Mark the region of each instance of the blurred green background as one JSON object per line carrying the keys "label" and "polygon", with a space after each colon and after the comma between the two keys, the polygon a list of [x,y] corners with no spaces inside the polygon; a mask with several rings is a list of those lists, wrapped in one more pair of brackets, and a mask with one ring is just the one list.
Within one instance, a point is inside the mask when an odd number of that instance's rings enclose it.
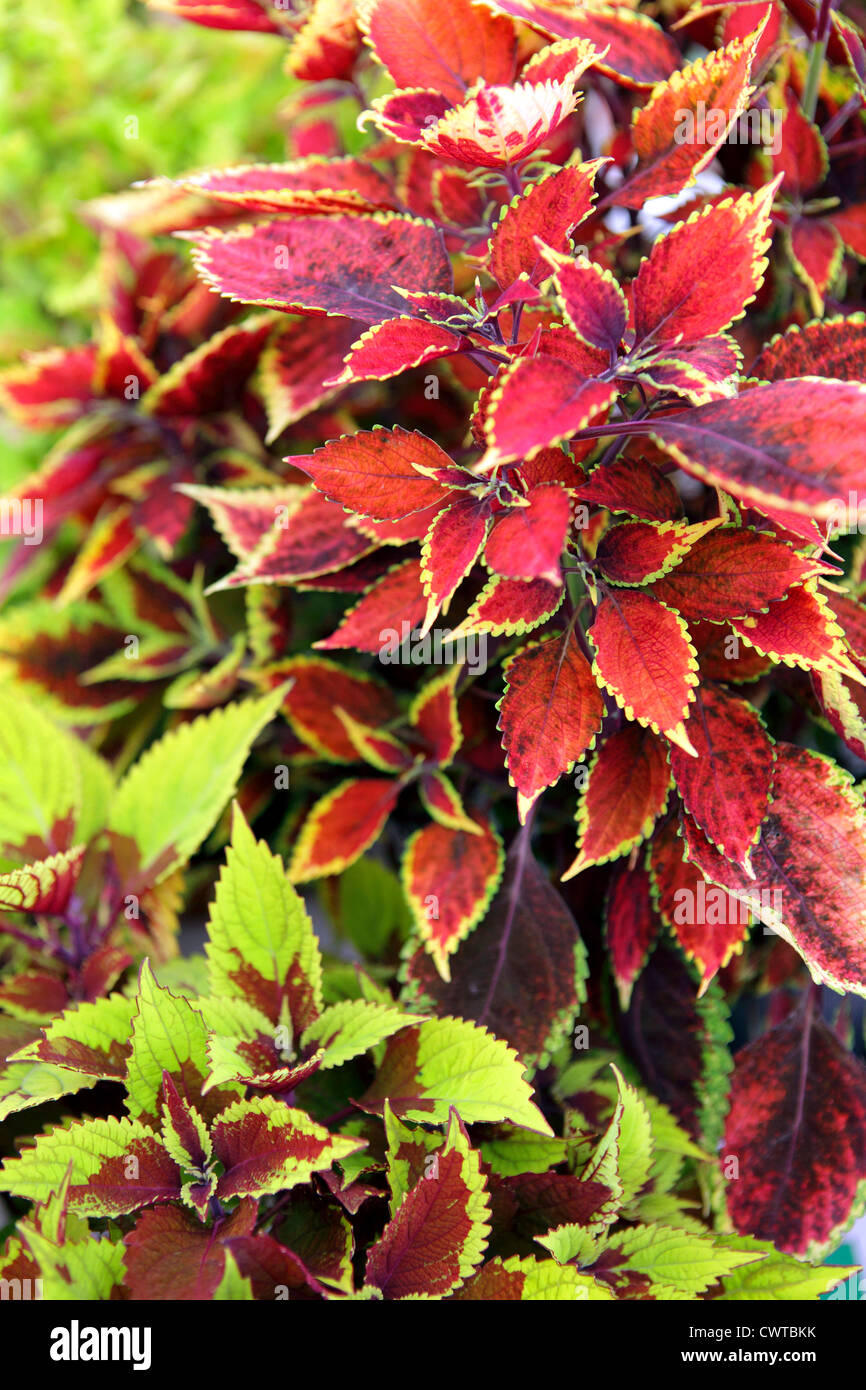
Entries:
{"label": "blurred green background", "polygon": [[[222,32],[172,20],[130,0],[0,0],[0,351],[0,362],[12,361],[21,350],[81,336],[96,298],[94,235],[77,219],[78,204],[102,193],[121,190],[137,179],[254,158],[278,159],[285,153],[275,113],[291,82],[281,71],[285,47],[272,36]],[[138,138],[127,138],[130,115],[137,118]]]}

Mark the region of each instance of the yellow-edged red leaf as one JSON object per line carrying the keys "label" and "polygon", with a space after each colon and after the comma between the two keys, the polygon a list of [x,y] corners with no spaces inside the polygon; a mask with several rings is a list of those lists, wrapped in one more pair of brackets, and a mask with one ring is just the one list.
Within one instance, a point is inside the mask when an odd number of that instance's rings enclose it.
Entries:
{"label": "yellow-edged red leaf", "polygon": [[501,878],[504,858],[500,837],[486,818],[475,816],[480,833],[450,828],[437,823],[426,826],[415,834],[407,844],[402,863],[403,884],[421,939],[443,980],[450,980],[449,958],[484,915]]}
{"label": "yellow-edged red leaf", "polygon": [[596,677],[613,696],[629,718],[666,736],[674,743],[690,748],[683,725],[697,680],[697,661],[686,625],[680,615],[642,591],[608,590],[601,599],[594,622],[588,633],[596,653],[593,667]]}
{"label": "yellow-edged red leaf", "polygon": [[579,853],[563,878],[569,878],[592,864],[601,864],[626,854],[650,834],[656,820],[667,804],[671,777],[665,745],[651,732],[634,723],[627,723],[604,740],[591,762],[577,814],[577,842]]}
{"label": "yellow-edged red leaf", "polygon": [[742,865],[746,865],[768,808],[772,787],[774,754],[772,746],[758,712],[749,703],[707,683],[699,686],[685,731],[699,756],[691,757],[678,747],[671,748],[671,766],[675,783],[685,808],[724,855]]}
{"label": "yellow-edged red leaf", "polygon": [[693,823],[685,822],[689,856],[709,880],[719,884],[752,904],[756,915],[798,951],[815,979],[838,989],[866,995],[866,816],[849,774],[818,754],[784,742],[776,745],[773,800],[752,857],[753,881],[717,852]]}
{"label": "yellow-edged red leaf", "polygon": [[632,123],[632,140],[639,159],[638,169],[615,194],[616,203],[638,209],[650,198],[678,194],[692,185],[698,173],[710,163],[738,116],[747,108],[751,95],[750,78],[752,64],[766,20],[753,34],[737,39],[688,65],[654,88],[646,105],[637,112]]}
{"label": "yellow-edged red leaf", "polygon": [[340,873],[352,863],[378,838],[397,799],[400,787],[393,779],[347,779],[316,803],[309,813],[297,839],[288,873],[293,882],[305,882],[331,874]]}
{"label": "yellow-edged red leaf", "polygon": [[452,272],[440,233],[423,221],[387,213],[370,216],[297,217],[263,222],[225,232],[194,233],[194,259],[200,275],[216,291],[230,299],[304,313],[338,315],[373,323],[402,314],[406,303],[394,288],[451,291]]}
{"label": "yellow-edged red leaf", "polygon": [[742,315],[762,283],[770,241],[769,228],[775,185],[771,184],[757,193],[744,193],[697,211],[654,243],[650,256],[643,262],[633,285],[635,335],[637,345],[651,338],[656,344],[695,340],[719,334]]}
{"label": "yellow-edged red leaf", "polygon": [[594,743],[604,715],[604,701],[588,660],[578,644],[572,626],[529,645],[508,659],[504,668],[506,690],[499,704],[499,723],[511,784],[517,789],[519,817],[523,823],[531,806],[544,789],[555,784]]}

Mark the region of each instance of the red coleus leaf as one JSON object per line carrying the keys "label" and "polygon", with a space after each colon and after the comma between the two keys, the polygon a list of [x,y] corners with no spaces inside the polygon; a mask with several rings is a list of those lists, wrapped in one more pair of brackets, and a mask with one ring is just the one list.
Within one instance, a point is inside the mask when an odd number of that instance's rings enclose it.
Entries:
{"label": "red coleus leaf", "polygon": [[422,581],[428,601],[423,631],[429,630],[441,610],[446,611],[459,584],[468,573],[483,549],[491,521],[492,510],[489,498],[456,493],[456,499],[437,513],[430,525],[422,546]]}
{"label": "red coleus leaf", "polygon": [[358,326],[340,319],[326,321],[302,319],[289,322],[287,328],[275,330],[260,358],[257,385],[264,402],[268,418],[268,443],[275,439],[288,427],[327,401],[338,389],[326,383],[339,376],[345,356],[357,334]]}
{"label": "red coleus leaf", "polygon": [[249,1279],[254,1300],[292,1299],[292,1295],[305,1288],[326,1297],[326,1290],[306,1268],[296,1254],[271,1236],[264,1234],[250,1234],[230,1238],[223,1243],[235,1260],[242,1278]]}
{"label": "red coleus leaf", "polygon": [[578,496],[583,501],[600,505],[614,512],[624,512],[634,516],[656,521],[675,520],[682,515],[682,504],[678,493],[672,482],[650,461],[642,457],[632,458],[622,457],[612,462],[599,464],[590,475],[578,484]]}
{"label": "red coleus leaf", "polygon": [[861,803],[846,773],[819,755],[782,742],[776,746],[773,800],[751,859],[754,880],[720,856],[692,822],[685,825],[689,857],[706,877],[747,901],[759,919],[791,944],[806,962],[814,978],[839,989],[866,995],[866,821]]}
{"label": "red coleus leaf", "polygon": [[847,250],[859,259],[866,258],[866,203],[858,203],[841,211],[831,212],[827,219],[840,235]]}
{"label": "red coleus leaf", "polygon": [[532,284],[539,284],[549,275],[549,267],[541,257],[534,240],[538,237],[556,252],[564,252],[569,248],[569,233],[588,216],[592,209],[594,181],[602,160],[564,167],[534,184],[524,193],[514,199],[501,216],[489,241],[487,269],[502,289],[506,289],[521,276],[527,276]]}
{"label": "red coleus leaf", "polygon": [[[331,441],[311,455],[293,459],[292,463],[309,473],[316,488],[331,500],[361,515],[378,520],[395,520],[417,513],[429,506],[449,500],[437,475],[438,470],[451,470],[443,477],[461,476],[451,459],[438,444],[417,431],[408,431],[396,426],[393,430],[380,427]],[[467,483],[472,482],[472,475],[465,473]]]}
{"label": "red coleus leaf", "polygon": [[356,752],[335,711],[339,708],[353,712],[354,717],[375,727],[391,718],[397,712],[394,697],[384,684],[370,676],[349,671],[329,660],[317,657],[292,657],[286,661],[274,664],[263,673],[263,680],[269,690],[292,681],[281,709],[296,734],[328,761],[349,762],[356,760]]}
{"label": "red coleus leaf", "polygon": [[425,808],[436,823],[449,829],[473,832],[474,823],[466,812],[461,797],[448,777],[438,771],[424,773],[419,783],[419,794]]}
{"label": "red coleus leaf", "polygon": [[373,544],[350,525],[349,518],[341,507],[311,489],[301,500],[286,504],[274,501],[270,528],[262,534],[258,545],[233,573],[210,588],[209,592],[264,582],[288,584],[341,570],[371,550]]}
{"label": "red coleus leaf", "polygon": [[418,831],[407,843],[402,865],[403,886],[422,941],[444,981],[450,979],[449,958],[461,942],[483,917],[501,878],[503,859],[501,840],[488,820],[476,817],[471,829],[454,829],[433,823]]}
{"label": "red coleus leaf", "polygon": [[856,383],[813,379],[775,382],[748,390],[732,400],[715,402],[652,422],[652,439],[685,470],[759,507],[764,505],[821,520],[833,515],[841,499],[858,487],[866,464],[866,390]]}
{"label": "red coleus leaf", "polygon": [[571,503],[567,491],[558,484],[545,484],[530,489],[524,500],[527,505],[511,508],[495,524],[485,547],[485,562],[490,570],[504,577],[529,580],[543,578],[554,584],[561,583],[561,556],[571,522]]}
{"label": "red coleus leaf", "polygon": [[514,26],[506,19],[494,16],[465,0],[380,0],[365,0],[360,9],[360,22],[364,35],[378,60],[385,67],[396,86],[434,89],[453,102],[460,101],[470,85],[479,79],[491,84],[510,84],[515,74],[516,44]]}
{"label": "red coleus leaf", "polygon": [[628,320],[627,300],[614,275],[583,256],[579,258],[567,257],[547,249],[543,252],[545,261],[553,272],[553,284],[561,305],[564,318],[577,337],[589,346],[609,354],[612,361],[616,358]]}
{"label": "red coleus leaf", "polygon": [[141,407],[144,412],[162,417],[185,415],[200,415],[225,410],[236,404],[243,388],[257,364],[263,347],[278,321],[276,314],[262,314],[245,324],[233,325],[212,337],[173,366],[142,398]]}
{"label": "red coleus leaf", "polygon": [[562,585],[555,585],[544,579],[525,581],[494,577],[485,587],[471,607],[466,619],[452,634],[452,638],[463,637],[469,634],[511,635],[524,633],[539,625],[555,613],[563,602],[564,589]]}
{"label": "red coleus leaf", "polygon": [[287,61],[287,69],[303,82],[321,83],[331,79],[348,79],[359,54],[361,39],[354,0],[314,0],[294,38]]}
{"label": "red coleus leaf", "polygon": [[609,690],[628,717],[665,735],[673,742],[692,752],[683,724],[697,679],[697,661],[685,623],[680,615],[642,592],[627,590],[608,590],[601,599],[594,622],[588,633],[596,652],[593,668],[597,679]]}
{"label": "red coleus leaf", "polygon": [[153,386],[159,375],[158,369],[145,355],[135,338],[122,333],[115,320],[105,313],[100,321],[98,350],[93,377],[93,383],[96,394],[112,396],[122,400],[130,400],[130,388],[134,387],[139,396]]}
{"label": "red coleus leaf", "polygon": [[405,316],[385,320],[366,331],[351,347],[345,359],[342,373],[329,384],[337,385],[370,380],[385,380],[409,369],[458,351],[461,345],[461,337],[448,330],[418,318]]}
{"label": "red coleus leaf", "polygon": [[431,759],[442,766],[446,766],[452,761],[462,741],[462,734],[456,699],[456,685],[460,672],[460,667],[455,667],[423,685],[410,708],[409,717],[413,732],[423,741],[425,751]]}
{"label": "red coleus leaf", "polygon": [[715,399],[725,399],[733,395],[735,390],[734,380],[742,363],[742,356],[736,343],[727,334],[693,343],[670,344],[654,349],[644,349],[624,360],[621,366],[622,375],[634,378],[658,391],[674,391],[694,405],[701,405]]}
{"label": "red coleus leaf", "polygon": [[671,765],[675,782],[686,809],[725,856],[745,866],[767,811],[772,787],[774,752],[760,716],[747,702],[706,683],[699,688],[685,730],[699,757],[692,758],[676,745],[671,749]]}
{"label": "red coleus leaf", "polygon": [[708,619],[715,621],[765,609],[786,594],[792,585],[800,584],[815,573],[817,562],[803,557],[787,544],[766,533],[725,525],[714,529],[698,539],[675,569],[653,583],[653,593],[688,619]]}
{"label": "red coleus leaf", "polygon": [[591,665],[578,644],[572,625],[563,631],[526,646],[507,660],[504,669],[507,687],[498,708],[510,783],[517,788],[519,817],[523,823],[531,806],[544,789],[555,784],[594,743],[604,715],[604,700],[593,675]]}
{"label": "red coleus leaf", "polygon": [[421,581],[421,563],[419,559],[410,559],[395,566],[369,588],[362,598],[346,615],[336,630],[327,638],[312,644],[316,649],[327,650],[347,648],[376,653],[389,643],[402,640],[403,632],[412,632],[425,616],[427,604]]}
{"label": "red coleus leaf", "polygon": [[365,161],[356,158],[324,159],[311,157],[282,164],[257,164],[237,166],[187,177],[181,181],[183,186],[215,200],[255,212],[285,213],[291,215],[392,210],[395,206],[394,197],[387,180]]}
{"label": "red coleus leaf", "polygon": [[659,921],[652,908],[650,876],[646,868],[640,863],[633,868],[627,865],[616,866],[607,896],[605,921],[606,941],[623,1011],[628,1008],[634,984],[641,972],[658,935]]}
{"label": "red coleus leaf", "polygon": [[842,630],[836,622],[825,596],[811,586],[793,588],[786,598],[770,605],[767,612],[732,620],[731,625],[735,632],[758,651],[790,666],[799,666],[809,669],[840,672],[866,684],[866,679],[859,674],[847,655]]}
{"label": "red coleus leaf", "polygon": [[651,337],[656,344],[695,340],[720,333],[742,315],[762,282],[770,240],[769,231],[774,184],[755,194],[745,193],[695,212],[655,243],[633,284],[635,334],[638,345]]}
{"label": "red coleus leaf", "polygon": [[281,13],[276,5],[263,5],[257,0],[147,0],[151,7],[204,26],[213,28],[278,34],[283,32],[290,15],[286,12]]}
{"label": "red coleus leaf", "polygon": [[588,39],[600,50],[594,63],[599,69],[629,87],[653,86],[658,82],[666,80],[679,63],[678,51],[672,39],[656,24],[646,16],[621,7],[595,3],[591,9],[571,10],[540,0],[485,0],[486,5],[495,12],[509,15],[550,37]]}
{"label": "red coleus leaf", "polygon": [[298,504],[300,494],[297,489],[255,488],[234,489],[211,487],[193,484],[181,484],[177,489],[206,507],[217,530],[232,554],[240,560],[248,560],[261,544],[264,537],[271,532],[281,508],[287,511]]}
{"label": "red coleus leaf", "polygon": [[293,882],[305,882],[329,874],[339,873],[363,853],[378,837],[396,803],[400,785],[391,780],[378,779],[349,779],[319,800],[311,810],[297,839],[289,871]]}
{"label": "red coleus leaf", "polygon": [[685,844],[678,834],[675,821],[670,821],[653,837],[650,859],[655,905],[665,925],[675,934],[687,957],[695,961],[701,972],[701,994],[705,991],[711,980],[741,946],[748,935],[751,914],[747,906],[722,888],[707,883],[699,869],[684,859]]}
{"label": "red coleus leaf", "polygon": [[90,344],[74,348],[55,348],[32,354],[22,364],[6,368],[0,375],[0,403],[7,414],[21,426],[32,429],[50,429],[72,423],[82,414],[85,406],[97,394],[94,384],[96,364],[96,347]]}
{"label": "red coleus leaf", "polygon": [[805,326],[793,325],[783,333],[775,336],[764,349],[751,370],[750,375],[772,381],[793,377],[813,376],[862,381],[866,375],[866,316],[859,314],[816,321]]}
{"label": "red coleus leaf", "polygon": [[526,842],[519,839],[509,852],[505,878],[485,918],[460,945],[453,962],[451,982],[442,981],[428,953],[420,946],[406,964],[407,1001],[411,1007],[418,996],[432,1001],[438,1012],[476,1021],[515,1047],[526,1065],[543,1064],[549,1050],[558,1046],[569,1030],[582,999],[583,948],[575,921],[564,901],[526,847]]}
{"label": "red coleus leaf", "polygon": [[[58,607],[63,607],[87,595],[95,585],[109,576],[137,550],[140,542],[133,521],[133,508],[122,505],[104,513],[98,518],[70,568],[56,601]],[[188,505],[181,499],[179,509],[182,515]]]}
{"label": "red coleus leaf", "polygon": [[483,1258],[489,1233],[489,1201],[478,1152],[471,1148],[462,1123],[453,1109],[444,1145],[435,1155],[436,1164],[407,1192],[379,1240],[371,1247],[367,1259],[365,1282],[380,1291],[385,1299],[443,1298],[462,1283]]}
{"label": "red coleus leaf", "polygon": [[63,979],[46,971],[29,970],[6,978],[0,985],[0,1001],[8,1011],[16,1016],[48,1020],[66,1010],[70,1004],[69,994]]}
{"label": "red coleus leaf", "polygon": [[834,227],[822,218],[795,218],[785,233],[789,253],[796,273],[808,290],[813,312],[822,313],[825,296],[836,278],[842,265],[844,250],[840,236]]}
{"label": "red coleus leaf", "polygon": [[630,135],[639,158],[638,168],[615,195],[615,202],[638,209],[650,198],[677,194],[692,185],[698,173],[710,163],[735,121],[749,104],[751,67],[764,26],[763,22],[756,32],[742,39],[738,38],[682,69],[653,90],[648,102],[635,115]]}
{"label": "red coleus leaf", "polygon": [[412,766],[412,757],[405,745],[397,738],[387,731],[362,723],[354,718],[346,711],[338,708],[334,711],[342,724],[358,757],[380,771],[399,772]]}
{"label": "red coleus leaf", "polygon": [[575,1173],[523,1173],[494,1180],[491,1187],[491,1202],[494,1240],[505,1229],[524,1239],[532,1240],[556,1227],[566,1224],[588,1225],[602,1223],[613,1214],[613,1192],[604,1183],[582,1178]]}
{"label": "red coleus leaf", "polygon": [[822,709],[833,729],[855,755],[866,760],[866,689],[861,685],[846,679],[840,674],[834,671],[813,673],[813,684]]}
{"label": "red coleus leaf", "polygon": [[667,804],[671,777],[665,745],[650,732],[633,723],[628,723],[604,739],[590,765],[577,815],[579,853],[563,879],[571,877],[590,865],[603,863],[626,854],[651,833],[653,825]]}
{"label": "red coleus leaf", "polygon": [[156,1208],[140,1213],[134,1228],[125,1238],[125,1256],[126,1276],[132,1299],[139,1301],[180,1301],[209,1300],[213,1297],[222,1279],[225,1267],[224,1243],[234,1237],[252,1234],[257,1214],[256,1204],[248,1199],[214,1229],[209,1229],[192,1214],[178,1206]]}
{"label": "red coleus leaf", "polygon": [[[500,373],[490,399],[485,428],[488,447],[483,463],[486,468],[524,457],[531,458],[547,447],[568,439],[579,431],[605,418],[618,394],[617,385],[590,379],[582,369],[562,359],[546,355],[521,358]],[[607,355],[600,354],[597,370],[604,370],[608,362]],[[540,414],[537,405],[539,399],[545,400],[546,410]]]}
{"label": "red coleus leaf", "polygon": [[449,291],[452,286],[451,270],[440,233],[422,221],[383,213],[374,217],[307,217],[265,222],[224,233],[196,233],[194,257],[199,274],[219,293],[236,300],[306,313],[344,315],[372,324],[402,314],[406,303],[393,287]]}
{"label": "red coleus leaf", "polygon": [[835,1245],[862,1203],[862,1177],[866,1160],[866,1067],[847,1050],[817,1013],[812,998],[807,998],[804,1007],[737,1053],[723,1152],[738,1160],[738,1179],[727,1186],[727,1208],[736,1229],[773,1242],[778,1248],[817,1261]]}
{"label": "red coleus leaf", "polygon": [[790,90],[784,94],[785,109],[777,151],[773,155],[773,170],[783,175],[780,191],[785,198],[800,204],[824,182],[829,166],[827,147],[818,127],[805,116]]}
{"label": "red coleus leaf", "polygon": [[596,550],[596,562],[603,577],[613,584],[627,586],[640,586],[660,577],[673,569],[700,538],[720,523],[718,518],[692,527],[685,522],[669,521],[664,522],[628,521],[616,524],[604,533]]}

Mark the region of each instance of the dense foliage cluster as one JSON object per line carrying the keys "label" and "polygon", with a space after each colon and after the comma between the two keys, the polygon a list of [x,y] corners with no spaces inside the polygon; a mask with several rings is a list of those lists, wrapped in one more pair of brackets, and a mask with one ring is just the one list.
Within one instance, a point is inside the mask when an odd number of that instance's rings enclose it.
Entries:
{"label": "dense foliage cluster", "polygon": [[854,8],[781,0],[643,5],[589,0],[158,0],[155,8],[209,27],[269,34],[292,79],[287,160],[209,169],[98,198],[85,215],[101,232],[104,305],[89,342],[38,352],[0,373],[0,403],[17,426],[59,432],[40,467],[3,500],[5,524],[23,537],[6,572],[0,628],[0,1108],[4,1191],[14,1215],[0,1270],[56,1299],[815,1299],[851,1271],[820,1266],[866,1203],[866,812],[857,778],[866,768],[866,160],[866,44]]}

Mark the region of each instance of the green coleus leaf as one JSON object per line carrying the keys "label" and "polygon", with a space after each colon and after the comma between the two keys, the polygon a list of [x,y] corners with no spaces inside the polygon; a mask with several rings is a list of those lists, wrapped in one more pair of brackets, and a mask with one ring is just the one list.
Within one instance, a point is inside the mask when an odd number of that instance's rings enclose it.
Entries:
{"label": "green coleus leaf", "polygon": [[91,1002],[84,1002],[72,1007],[42,1030],[42,1037],[11,1055],[10,1060],[41,1060],[98,1079],[122,1079],[125,1075],[131,1023],[135,1005],[133,1000],[117,993]]}
{"label": "green coleus leaf", "polygon": [[397,1006],[358,1000],[345,1000],[330,1006],[304,1032],[301,1039],[302,1047],[317,1041],[322,1047],[321,1069],[333,1067],[361,1054],[405,1027],[423,1021],[421,1015],[407,1013]]}
{"label": "green coleus leaf", "polygon": [[471,1148],[466,1131],[455,1110],[451,1111],[446,1139],[430,1165],[403,1198],[381,1237],[368,1253],[365,1283],[379,1289],[386,1299],[442,1299],[459,1287],[479,1264],[488,1243],[490,1209],[485,1180],[480,1169],[480,1154]]}
{"label": "green coleus leaf", "polygon": [[260,1010],[274,1023],[288,1027],[292,1039],[315,1021],[322,1009],[321,963],[318,942],[302,900],[288,879],[280,857],[272,854],[264,842],[256,841],[239,808],[235,807],[232,825],[232,839],[210,911],[208,952],[213,993],[241,997]]}
{"label": "green coleus leaf", "polygon": [[70,1171],[69,1211],[99,1217],[122,1215],[151,1204],[180,1198],[181,1172],[166,1152],[158,1136],[136,1120],[110,1118],[88,1120],[38,1136],[33,1147],[4,1164],[2,1179],[4,1191],[39,1202],[47,1200]]}
{"label": "green coleus leaf", "polygon": [[112,780],[109,766],[72,733],[61,728],[10,685],[0,689],[0,846],[27,846],[31,857],[55,854],[91,837],[100,826],[101,813],[110,795]]}
{"label": "green coleus leaf", "polygon": [[338,924],[366,959],[378,959],[387,947],[390,937],[395,933],[402,939],[408,936],[411,926],[411,915],[398,877],[376,860],[364,856],[353,864],[340,876],[337,914]]}
{"label": "green coleus leaf", "polygon": [[648,1108],[634,1087],[625,1082],[620,1072],[614,1066],[619,1092],[616,1110],[619,1120],[619,1130],[617,1138],[617,1171],[624,1205],[628,1205],[649,1180],[652,1168],[654,1147],[652,1125]]}
{"label": "green coleus leaf", "polygon": [[765,1256],[763,1260],[741,1267],[721,1279],[721,1292],[716,1295],[717,1301],[811,1301],[828,1292],[840,1281],[857,1272],[858,1266],[815,1266],[776,1250],[770,1242],[758,1240],[750,1236],[726,1235],[717,1238],[717,1243],[733,1250],[763,1252]]}
{"label": "green coleus leaf", "polygon": [[87,1233],[84,1237],[74,1242],[66,1241],[56,1248],[35,1238],[27,1242],[38,1259],[42,1284],[42,1298],[47,1301],[102,1301],[110,1299],[115,1291],[123,1285],[125,1272],[123,1244]]}
{"label": "green coleus leaf", "polygon": [[495,1137],[482,1141],[480,1146],[483,1160],[495,1174],[505,1177],[530,1173],[542,1174],[566,1159],[568,1146],[564,1139],[553,1137],[549,1138],[502,1126],[502,1132]]}
{"label": "green coleus leaf", "polygon": [[744,1265],[749,1265],[764,1257],[757,1250],[735,1250],[717,1242],[710,1233],[701,1235],[660,1225],[639,1225],[619,1232],[610,1239],[605,1254],[606,1272],[615,1284],[634,1285],[635,1281],[627,1276],[638,1275],[641,1287],[654,1289],[658,1297],[663,1290],[693,1296],[705,1291],[719,1279]]}
{"label": "green coleus leaf", "polygon": [[0,1075],[0,1119],[48,1100],[92,1087],[98,1079],[120,1079],[124,1077],[133,1002],[122,995],[116,994],[72,1007],[42,1030],[42,1036],[10,1054],[7,1065]]}
{"label": "green coleus leaf", "polygon": [[207,1042],[208,1032],[203,1016],[186,998],[175,995],[157,984],[149,963],[146,959],[141,966],[135,1016],[132,1022],[131,1049],[126,1065],[127,1108],[132,1116],[156,1124],[163,1090],[163,1074],[166,1070],[190,1099],[200,1093],[208,1074]]}
{"label": "green coleus leaf", "polygon": [[507,1044],[471,1022],[445,1016],[403,1030],[388,1041],[382,1065],[360,1104],[372,1111],[379,1112],[387,1098],[395,1114],[405,1119],[438,1123],[446,1121],[452,1107],[456,1109],[465,1123],[508,1121],[547,1136],[553,1132],[535,1104],[519,1057]]}
{"label": "green coleus leaf", "polygon": [[8,1116],[59,1097],[93,1087],[96,1083],[96,1078],[61,1067],[28,1060],[9,1063],[0,1073],[0,1122]]}
{"label": "green coleus leaf", "polygon": [[210,832],[235,786],[242,767],[254,739],[274,715],[285,692],[281,689],[262,697],[221,708],[178,727],[154,744],[127,774],[117,790],[109,812],[108,827],[116,837],[134,842],[141,876],[161,878],[186,861]]}
{"label": "green coleus leaf", "polygon": [[453,1300],[514,1301],[611,1301],[616,1297],[608,1288],[571,1266],[558,1264],[555,1260],[543,1260],[530,1256],[514,1256],[507,1259],[497,1257],[488,1261],[469,1278],[458,1291],[451,1296]]}
{"label": "green coleus leaf", "polygon": [[225,1168],[216,1185],[216,1196],[222,1200],[240,1196],[262,1196],[308,1182],[313,1173],[329,1170],[333,1163],[364,1147],[365,1141],[341,1135],[333,1135],[301,1110],[290,1108],[269,1096],[234,1102],[217,1117],[210,1130],[215,1159]]}

